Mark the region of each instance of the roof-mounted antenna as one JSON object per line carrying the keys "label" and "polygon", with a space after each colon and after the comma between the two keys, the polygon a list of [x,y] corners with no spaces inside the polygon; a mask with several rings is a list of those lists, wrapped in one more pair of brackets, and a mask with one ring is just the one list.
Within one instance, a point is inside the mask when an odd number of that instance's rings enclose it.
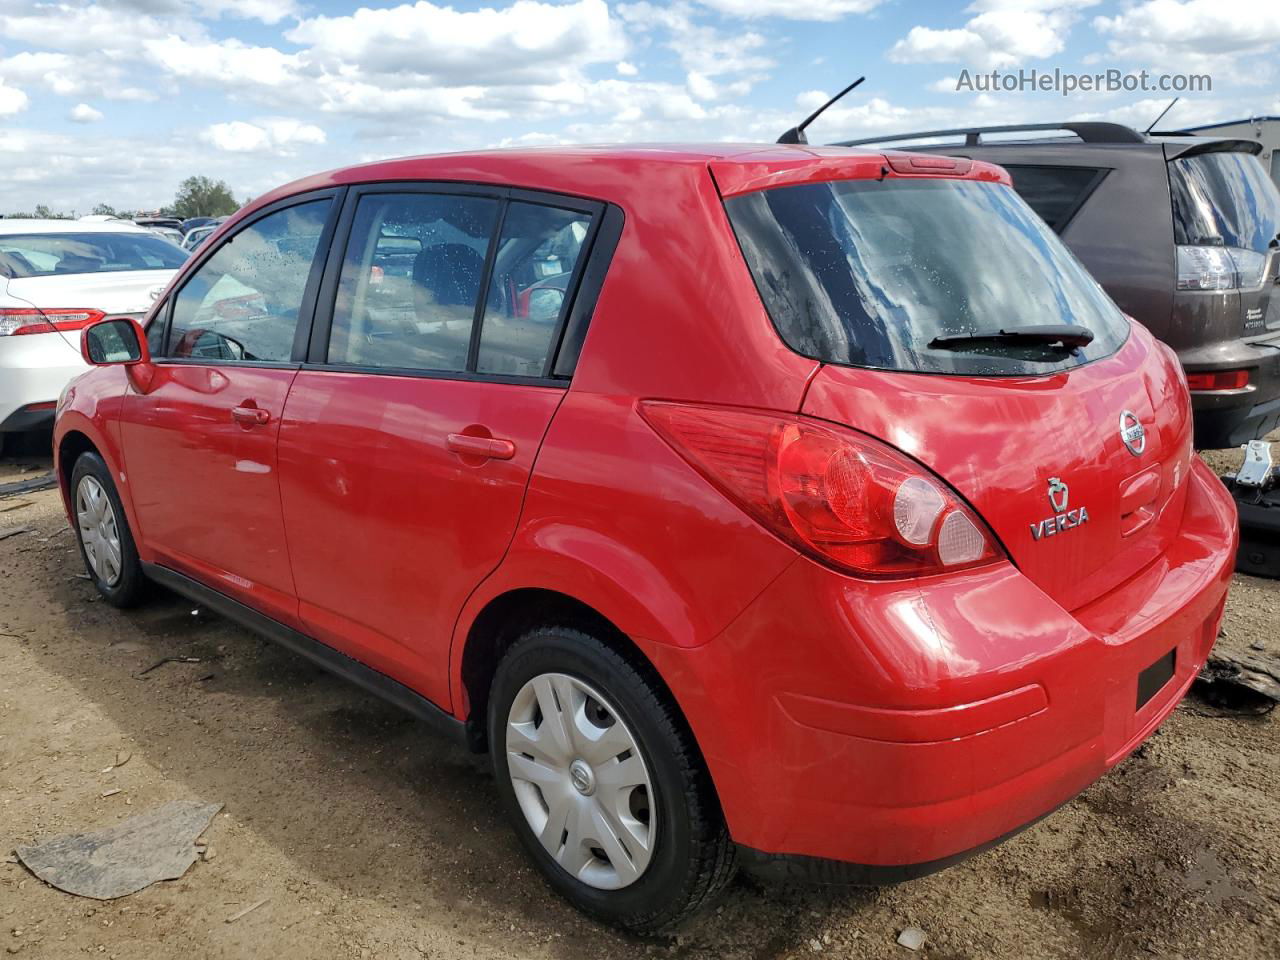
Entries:
{"label": "roof-mounted antenna", "polygon": [[1152,122],[1143,132],[1149,135],[1154,128],[1169,112],[1173,107],[1179,101],[1180,97],[1175,97],[1170,103]]}
{"label": "roof-mounted antenna", "polygon": [[810,115],[797,126],[789,129],[775,141],[780,144],[807,144],[808,142],[804,132],[806,127],[830,107],[859,85],[865,80],[865,76],[859,78],[835,95]]}

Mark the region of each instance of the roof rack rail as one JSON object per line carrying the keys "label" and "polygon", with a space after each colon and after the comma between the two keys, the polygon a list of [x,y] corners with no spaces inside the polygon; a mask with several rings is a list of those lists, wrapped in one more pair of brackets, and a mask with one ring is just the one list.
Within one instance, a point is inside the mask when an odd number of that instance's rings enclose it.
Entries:
{"label": "roof rack rail", "polygon": [[959,128],[942,130],[925,131],[836,142],[833,146],[852,146],[950,136],[965,136],[965,146],[976,146],[982,144],[982,134],[1034,131],[1067,131],[1076,135],[1085,143],[1146,143],[1145,136],[1134,129],[1121,124],[1106,122],[1066,122],[1060,123],[1022,124]]}

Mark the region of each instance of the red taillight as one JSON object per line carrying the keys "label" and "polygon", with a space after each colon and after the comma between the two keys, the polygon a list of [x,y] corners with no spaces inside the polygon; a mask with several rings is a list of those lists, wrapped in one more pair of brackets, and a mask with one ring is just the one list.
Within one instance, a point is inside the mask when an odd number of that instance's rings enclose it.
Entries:
{"label": "red taillight", "polygon": [[811,556],[854,575],[880,578],[916,576],[966,568],[999,560],[1003,555],[983,523],[950,490],[918,464],[884,444],[850,430],[803,417],[670,403],[646,402],[639,408],[644,419],[707,479],[769,529]]}
{"label": "red taillight", "polygon": [[1196,373],[1190,373],[1186,375],[1188,389],[1192,391],[1207,391],[1240,389],[1248,386],[1250,375],[1249,370],[1233,370]]}
{"label": "red taillight", "polygon": [[75,330],[80,329],[104,317],[105,313],[99,310],[82,308],[29,308],[0,308],[0,336],[14,336]]}

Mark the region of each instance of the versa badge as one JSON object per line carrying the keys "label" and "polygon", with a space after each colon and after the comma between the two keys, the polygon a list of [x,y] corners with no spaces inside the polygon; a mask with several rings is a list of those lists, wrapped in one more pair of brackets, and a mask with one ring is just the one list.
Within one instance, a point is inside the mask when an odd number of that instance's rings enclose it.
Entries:
{"label": "versa badge", "polygon": [[1069,488],[1060,478],[1052,477],[1048,481],[1048,498],[1055,515],[1048,517],[1030,525],[1033,539],[1037,541],[1073,529],[1089,520],[1087,508],[1069,509]]}

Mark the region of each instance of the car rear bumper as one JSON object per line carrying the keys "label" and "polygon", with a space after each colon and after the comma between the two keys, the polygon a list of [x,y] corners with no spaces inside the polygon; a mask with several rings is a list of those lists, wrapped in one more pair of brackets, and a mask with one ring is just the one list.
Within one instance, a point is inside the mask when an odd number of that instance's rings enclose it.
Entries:
{"label": "car rear bumper", "polygon": [[47,427],[53,422],[53,408],[30,410],[25,409],[34,404],[54,403],[68,382],[89,368],[59,333],[46,333],[0,338],[0,432],[11,432]]}
{"label": "car rear bumper", "polygon": [[1068,801],[1134,750],[1172,711],[1201,668],[1216,637],[1237,543],[1233,503],[1218,479],[1196,460],[1180,537],[1159,560],[1111,593],[1068,615],[1008,563],[914,584],[855,584],[803,559],[793,564],[723,634],[699,649],[669,655],[663,673],[684,672],[672,687],[701,692],[681,699],[712,772],[733,837],[756,867],[833,881],[880,882],[923,875],[1000,840]]}
{"label": "car rear bumper", "polygon": [[1261,437],[1280,426],[1280,335],[1270,334],[1268,339],[1254,339],[1215,344],[1179,353],[1179,357],[1188,373],[1195,373],[1248,369],[1250,373],[1249,386],[1238,390],[1193,391],[1191,395],[1194,416],[1195,442],[1198,449],[1217,449],[1236,446]]}

